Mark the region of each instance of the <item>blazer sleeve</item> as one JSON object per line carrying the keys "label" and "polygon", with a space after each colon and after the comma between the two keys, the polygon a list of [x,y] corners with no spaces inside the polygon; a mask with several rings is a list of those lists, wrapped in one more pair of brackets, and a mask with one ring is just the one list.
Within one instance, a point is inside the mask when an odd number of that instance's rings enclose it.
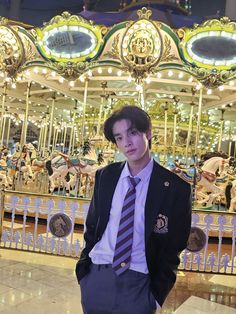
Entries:
{"label": "blazer sleeve", "polygon": [[90,264],[91,264],[91,260],[89,256],[89,253],[92,249],[95,243],[96,233],[97,227],[99,222],[98,205],[99,194],[100,180],[100,171],[97,171],[95,177],[95,182],[93,195],[90,204],[88,212],[86,219],[84,237],[85,242],[85,246],[81,253],[80,258],[76,265],[76,275],[78,282],[89,272]]}
{"label": "blazer sleeve", "polygon": [[176,274],[180,261],[179,256],[182,250],[186,248],[191,226],[192,201],[191,190],[191,186],[184,182],[180,189],[177,189],[173,208],[171,218],[169,222],[169,230],[168,235],[159,235],[157,240],[152,242],[151,251],[152,249],[151,278],[151,286],[153,294],[159,304],[162,305],[173,286],[176,280]]}

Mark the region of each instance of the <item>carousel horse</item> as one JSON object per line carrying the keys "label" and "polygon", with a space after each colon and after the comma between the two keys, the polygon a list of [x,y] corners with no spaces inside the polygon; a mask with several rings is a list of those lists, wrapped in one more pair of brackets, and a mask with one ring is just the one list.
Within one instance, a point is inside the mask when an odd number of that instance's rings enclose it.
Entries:
{"label": "carousel horse", "polygon": [[227,203],[229,210],[229,212],[236,212],[236,180],[233,181],[228,183],[228,189],[226,189],[226,195]]}
{"label": "carousel horse", "polygon": [[201,204],[206,203],[208,207],[213,204],[214,199],[220,196],[224,196],[224,189],[216,185],[216,180],[217,178],[216,173],[218,172],[220,176],[225,176],[228,168],[230,159],[225,159],[222,157],[213,157],[209,159],[204,161],[202,166],[200,169],[196,169],[196,174],[194,169],[186,170],[181,169],[176,167],[171,170],[174,172],[187,182],[193,184],[195,180],[197,187],[196,192],[197,202]]}
{"label": "carousel horse", "polygon": [[20,173],[23,175],[23,179],[25,180],[25,183],[29,182],[27,181],[33,178],[33,174],[31,166],[31,162],[30,151],[31,146],[27,146],[30,144],[25,144],[22,148],[18,142],[16,145],[16,150],[7,163],[7,167],[9,168],[9,176],[14,177]]}
{"label": "carousel horse", "polygon": [[9,152],[7,148],[5,147],[3,147],[0,151],[0,186],[3,188],[7,188],[11,186],[12,184],[12,180],[8,174],[7,161]]}

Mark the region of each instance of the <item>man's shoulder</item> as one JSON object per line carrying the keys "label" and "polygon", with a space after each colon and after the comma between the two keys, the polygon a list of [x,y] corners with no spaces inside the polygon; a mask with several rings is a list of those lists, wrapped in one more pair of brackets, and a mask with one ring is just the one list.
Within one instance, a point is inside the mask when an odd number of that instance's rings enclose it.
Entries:
{"label": "man's shoulder", "polygon": [[159,172],[165,179],[176,183],[174,184],[177,184],[177,186],[182,186],[186,188],[190,188],[190,184],[184,180],[176,174],[171,171],[168,169],[159,164],[160,163],[155,162],[156,167]]}
{"label": "man's shoulder", "polygon": [[98,170],[97,169],[98,174],[104,173],[103,174],[109,173],[122,169],[125,164],[125,162],[116,162],[112,163]]}

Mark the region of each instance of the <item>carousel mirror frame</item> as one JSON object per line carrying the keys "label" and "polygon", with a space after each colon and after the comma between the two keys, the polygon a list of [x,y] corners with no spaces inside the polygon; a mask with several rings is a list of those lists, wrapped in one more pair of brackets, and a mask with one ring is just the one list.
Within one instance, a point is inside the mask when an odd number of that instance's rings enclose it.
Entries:
{"label": "carousel mirror frame", "polygon": [[193,67],[196,66],[200,68],[210,69],[214,68],[216,71],[229,70],[233,70],[236,65],[236,58],[231,59],[227,58],[223,59],[210,58],[206,58],[202,55],[193,51],[193,46],[197,41],[200,46],[202,38],[204,45],[204,40],[212,38],[216,41],[217,37],[224,39],[229,42],[232,41],[236,45],[236,22],[231,22],[229,18],[224,17],[219,20],[213,19],[214,20],[209,20],[200,25],[196,24],[193,28],[183,28],[178,30],[178,34],[182,41],[180,45],[180,52],[182,56],[183,62],[190,63]]}
{"label": "carousel mirror frame", "polygon": [[[73,15],[67,12],[63,12],[61,16],[59,15],[53,18],[41,28],[36,28],[34,33],[36,40],[36,46],[39,52],[45,59],[58,62],[71,62],[76,63],[86,61],[95,58],[98,54],[103,44],[102,33],[104,31],[104,27],[98,25],[94,25],[92,21],[89,21],[82,17],[81,16]],[[79,52],[67,53],[69,52],[58,52],[54,51],[49,47],[50,43],[49,40],[54,36],[59,35],[58,41],[60,38],[60,32],[62,35],[63,32],[67,32],[69,37],[73,34],[83,34],[90,38],[91,46]]]}

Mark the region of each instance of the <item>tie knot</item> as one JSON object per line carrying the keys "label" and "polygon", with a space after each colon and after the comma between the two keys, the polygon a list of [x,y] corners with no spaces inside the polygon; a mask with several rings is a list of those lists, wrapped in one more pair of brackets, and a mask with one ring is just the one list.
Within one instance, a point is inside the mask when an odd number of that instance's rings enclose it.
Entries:
{"label": "tie knot", "polygon": [[141,180],[139,177],[130,177],[129,175],[128,179],[129,177],[129,182],[131,187],[135,188],[136,186]]}

